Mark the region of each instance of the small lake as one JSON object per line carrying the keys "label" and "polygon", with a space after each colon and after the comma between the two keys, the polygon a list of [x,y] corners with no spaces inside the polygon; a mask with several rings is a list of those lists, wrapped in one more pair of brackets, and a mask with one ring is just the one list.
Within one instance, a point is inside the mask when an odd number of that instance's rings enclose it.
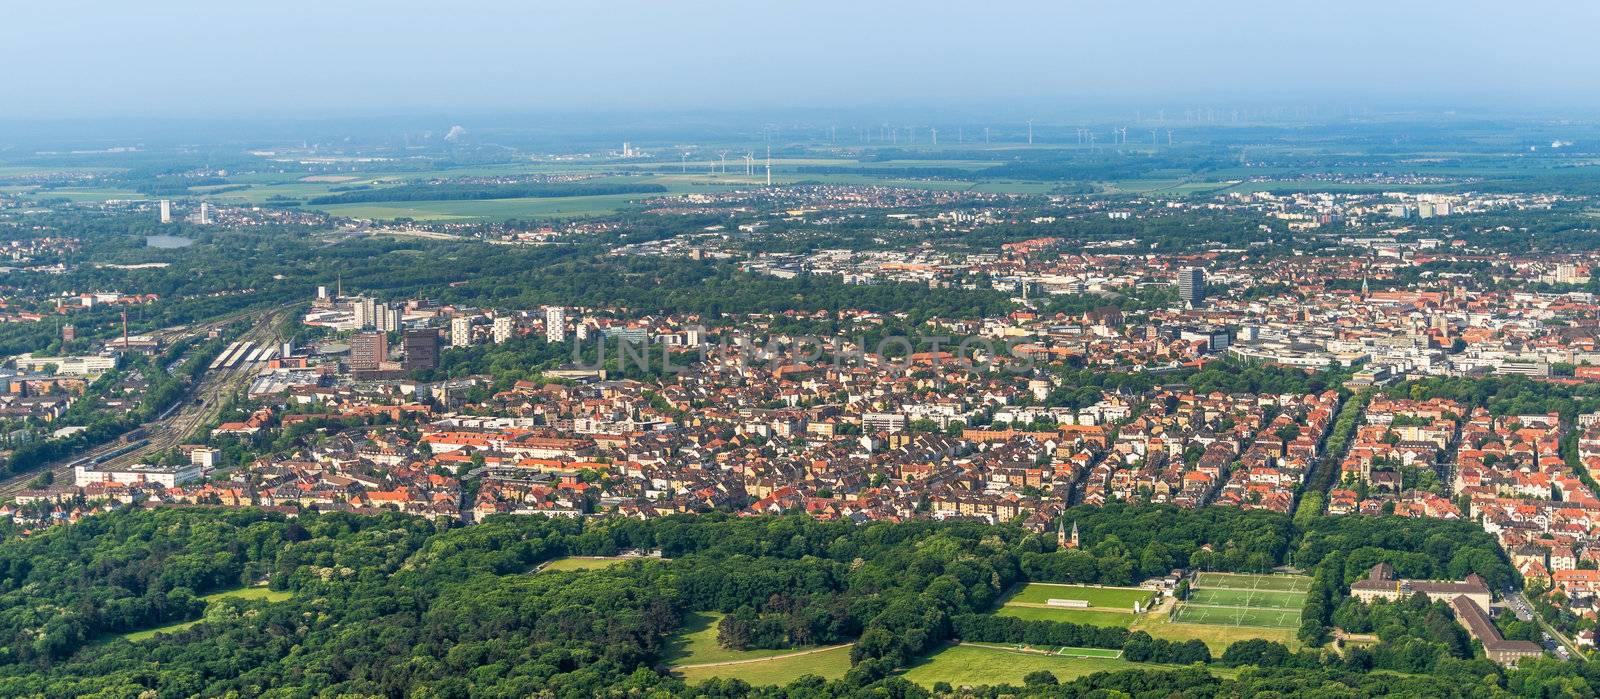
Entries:
{"label": "small lake", "polygon": [[154,236],[146,236],[147,247],[169,249],[184,248],[192,245],[194,241],[186,237],[166,235],[158,235]]}

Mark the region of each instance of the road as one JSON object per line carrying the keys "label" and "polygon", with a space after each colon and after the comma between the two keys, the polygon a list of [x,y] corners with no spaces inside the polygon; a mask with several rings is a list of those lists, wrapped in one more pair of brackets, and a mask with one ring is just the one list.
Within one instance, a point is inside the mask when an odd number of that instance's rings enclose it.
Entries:
{"label": "road", "polygon": [[[200,427],[215,419],[230,395],[237,390],[248,385],[261,365],[241,362],[234,367],[209,370],[201,376],[199,383],[181,398],[181,406],[165,418],[142,425],[149,440],[146,444],[107,461],[109,465],[124,465],[137,462],[140,458],[175,447],[182,443]],[[235,340],[255,342],[258,346],[275,347],[283,341],[279,328],[290,309],[284,308],[256,314],[252,327]],[[74,478],[72,464],[82,458],[100,456],[124,447],[123,443],[114,441],[84,452],[74,454],[49,466],[56,484],[70,484]],[[42,473],[42,469],[0,480],[0,500],[6,500],[27,489],[30,482]],[[232,323],[231,319],[202,324],[189,330],[191,334],[208,332],[213,328]]]}
{"label": "road", "polygon": [[1520,591],[1505,594],[1504,598],[1507,605],[1520,620],[1525,621],[1534,620],[1549,640],[1540,644],[1553,653],[1556,642],[1566,648],[1570,655],[1569,659],[1582,659],[1586,657],[1574,642],[1564,634],[1547,623],[1536,611]]}

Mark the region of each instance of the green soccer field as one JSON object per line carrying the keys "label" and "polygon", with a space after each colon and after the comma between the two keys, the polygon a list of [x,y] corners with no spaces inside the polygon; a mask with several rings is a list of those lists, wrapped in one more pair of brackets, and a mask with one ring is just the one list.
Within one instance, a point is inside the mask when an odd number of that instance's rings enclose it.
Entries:
{"label": "green soccer field", "polygon": [[1289,592],[1307,592],[1312,581],[1308,576],[1290,575],[1269,575],[1229,573],[1203,572],[1196,575],[1195,586],[1199,588],[1223,588],[1253,590],[1265,590]]}
{"label": "green soccer field", "polygon": [[1274,628],[1291,628],[1299,625],[1301,613],[1299,609],[1264,609],[1260,608],[1207,606],[1185,603],[1178,608],[1176,622],[1228,626],[1244,626]]}
{"label": "green soccer field", "polygon": [[1047,605],[1050,599],[1083,600],[1088,601],[1090,609],[1113,609],[1131,611],[1135,603],[1147,606],[1154,594],[1151,590],[1139,588],[1107,587],[1045,583],[1026,583],[1007,600],[1006,604]]}
{"label": "green soccer field", "polygon": [[1304,606],[1306,593],[1265,590],[1246,590],[1222,588],[1200,588],[1191,593],[1188,603],[1205,606],[1232,606],[1274,609],[1288,609],[1297,610]]}
{"label": "green soccer field", "polygon": [[1008,604],[997,611],[996,615],[1030,620],[1038,620],[1073,623],[1107,627],[1129,627],[1142,615],[1135,615],[1129,610],[1060,608],[1029,605]]}

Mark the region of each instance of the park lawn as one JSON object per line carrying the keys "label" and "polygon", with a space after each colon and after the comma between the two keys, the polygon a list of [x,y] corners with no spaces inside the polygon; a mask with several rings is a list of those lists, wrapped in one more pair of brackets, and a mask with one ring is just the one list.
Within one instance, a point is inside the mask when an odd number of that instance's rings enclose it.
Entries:
{"label": "park lawn", "polygon": [[[949,646],[915,662],[901,674],[904,678],[925,687],[944,680],[955,687],[1004,684],[1021,685],[1026,674],[1039,670],[1051,671],[1062,682],[1098,672],[1150,669],[1176,669],[1184,666],[1133,662],[1117,658],[1095,657],[1072,657],[1029,651],[1021,651],[995,646],[963,643]],[[1236,676],[1237,670],[1208,666],[1211,673],[1226,677]]]}
{"label": "park lawn", "polygon": [[120,634],[122,639],[132,642],[148,640],[159,634],[174,634],[201,622],[199,619],[174,623],[148,629]]}
{"label": "park lawn", "polygon": [[1143,631],[1155,638],[1173,641],[1201,640],[1206,643],[1214,657],[1218,657],[1234,642],[1253,639],[1261,639],[1283,643],[1293,651],[1299,649],[1301,644],[1296,636],[1296,628],[1276,628],[1229,626],[1168,621],[1165,614],[1142,615],[1130,629],[1137,631]]}
{"label": "park lawn", "polygon": [[773,656],[790,654],[804,649],[755,649],[740,651],[724,648],[717,641],[717,626],[724,614],[717,612],[691,612],[685,616],[679,631],[670,640],[661,658],[669,665],[690,665],[759,659]]}
{"label": "park lawn", "polygon": [[673,672],[692,685],[716,677],[740,679],[754,686],[777,685],[787,684],[804,675],[817,675],[827,679],[841,678],[850,668],[851,644],[817,650],[805,651],[763,659],[727,665],[682,666],[673,668]]}
{"label": "park lawn", "polygon": [[1135,602],[1146,604],[1155,596],[1152,590],[1140,588],[1106,587],[1083,585],[1072,585],[1034,582],[1025,584],[1007,599],[1005,603],[1047,604],[1050,599],[1088,600],[1091,609],[1104,608],[1132,611]]}
{"label": "park lawn", "polygon": [[222,599],[263,600],[269,602],[278,602],[286,600],[292,597],[292,593],[288,591],[273,590],[264,586],[257,586],[219,592],[205,595],[200,598],[208,603]]}
{"label": "park lawn", "polygon": [[1129,611],[1102,610],[1006,605],[995,613],[1001,616],[1013,617],[1031,621],[1045,621],[1066,622],[1099,626],[1128,628],[1138,617]]}
{"label": "park lawn", "polygon": [[630,560],[639,560],[635,557],[581,557],[573,556],[554,559],[539,567],[539,572],[565,572],[585,570],[598,570],[621,564]]}
{"label": "park lawn", "polygon": [[[291,592],[274,590],[261,586],[257,586],[217,592],[199,597],[208,604],[223,599],[237,599],[249,601],[260,600],[272,603],[286,600],[293,596]],[[171,634],[179,632],[201,622],[204,618],[193,620],[177,622],[147,629],[120,634],[120,638],[130,641],[144,641],[162,633]]]}

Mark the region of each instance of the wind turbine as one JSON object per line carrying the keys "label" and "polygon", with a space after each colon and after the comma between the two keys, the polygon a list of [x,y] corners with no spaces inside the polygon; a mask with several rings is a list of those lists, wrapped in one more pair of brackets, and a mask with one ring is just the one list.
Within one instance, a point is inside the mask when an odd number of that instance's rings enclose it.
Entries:
{"label": "wind turbine", "polygon": [[1029,145],[1032,145],[1034,141],[1033,138],[1033,120],[1029,119],[1027,122],[1027,141]]}
{"label": "wind turbine", "polygon": [[766,186],[770,188],[772,185],[772,171],[770,145],[767,147],[766,166]]}
{"label": "wind turbine", "polygon": [[748,176],[753,174],[753,154],[748,151],[744,157],[746,165],[746,170],[745,174]]}
{"label": "wind turbine", "polygon": [[938,131],[936,127],[930,127],[932,145],[936,146],[938,143],[937,139]]}

